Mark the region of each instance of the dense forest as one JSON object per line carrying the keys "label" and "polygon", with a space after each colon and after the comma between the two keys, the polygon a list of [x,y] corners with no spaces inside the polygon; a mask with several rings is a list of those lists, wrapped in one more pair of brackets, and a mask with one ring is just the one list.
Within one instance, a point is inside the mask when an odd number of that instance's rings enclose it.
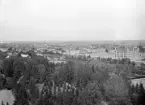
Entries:
{"label": "dense forest", "polygon": [[[20,54],[6,58],[4,53],[0,53],[0,89],[7,89],[12,91],[15,97],[14,105],[144,105],[145,91],[143,84],[137,84],[136,86],[132,85],[127,76],[131,76],[139,70],[136,68],[134,63],[129,61],[128,59],[124,60],[120,60],[102,59],[96,64],[90,63],[90,57],[85,58],[85,57],[74,58],[69,59],[66,64],[55,64],[50,62],[45,58],[41,56],[37,56],[34,52],[27,52],[31,57],[22,58]],[[144,69],[142,67],[142,72]],[[2,105],[4,104],[2,100]]]}

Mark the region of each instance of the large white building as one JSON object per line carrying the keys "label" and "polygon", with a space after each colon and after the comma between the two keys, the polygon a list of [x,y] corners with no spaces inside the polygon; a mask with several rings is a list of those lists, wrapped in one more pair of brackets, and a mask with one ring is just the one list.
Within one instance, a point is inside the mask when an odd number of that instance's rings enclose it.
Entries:
{"label": "large white building", "polygon": [[118,48],[115,48],[114,53],[114,58],[117,59],[121,59],[128,58],[132,60],[135,60],[140,58],[144,58],[145,57],[145,53],[143,53],[139,52],[139,48],[135,47],[129,48],[122,47]]}

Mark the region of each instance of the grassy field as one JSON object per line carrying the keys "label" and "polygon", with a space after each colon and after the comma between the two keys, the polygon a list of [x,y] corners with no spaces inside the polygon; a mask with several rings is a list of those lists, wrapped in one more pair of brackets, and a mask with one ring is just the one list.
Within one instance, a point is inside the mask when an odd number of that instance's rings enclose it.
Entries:
{"label": "grassy field", "polygon": [[0,105],[2,100],[6,105],[6,102],[10,103],[9,104],[9,105],[13,105],[14,100],[15,100],[11,90],[1,90],[0,93]]}

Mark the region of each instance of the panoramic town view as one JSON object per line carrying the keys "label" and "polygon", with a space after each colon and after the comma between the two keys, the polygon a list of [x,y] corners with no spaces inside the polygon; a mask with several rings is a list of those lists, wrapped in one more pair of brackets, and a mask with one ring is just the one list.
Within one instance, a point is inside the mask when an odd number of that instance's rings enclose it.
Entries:
{"label": "panoramic town view", "polygon": [[0,0],[0,105],[145,105],[145,17],[145,0]]}
{"label": "panoramic town view", "polygon": [[53,104],[57,105],[61,104],[62,105],[68,104],[73,105],[85,105],[83,104],[92,105],[143,105],[145,94],[144,90],[145,84],[145,43],[139,43],[142,41],[126,41],[131,44],[128,44],[122,41],[116,43],[112,41],[106,42],[105,41],[101,43],[96,41],[95,43],[87,42],[65,42],[57,43],[53,42],[49,43],[45,42],[25,42],[1,43],[0,46],[0,90],[0,98],[4,103],[7,102],[11,104],[14,103],[14,105],[53,105]]}

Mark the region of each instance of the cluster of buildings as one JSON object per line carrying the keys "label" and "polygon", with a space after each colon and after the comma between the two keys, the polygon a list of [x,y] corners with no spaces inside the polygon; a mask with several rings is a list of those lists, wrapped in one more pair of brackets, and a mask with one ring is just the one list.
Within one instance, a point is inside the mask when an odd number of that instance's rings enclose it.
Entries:
{"label": "cluster of buildings", "polygon": [[8,58],[12,56],[17,56],[19,53],[19,57],[20,56],[24,58],[31,58],[31,57],[29,53],[33,52],[38,56],[42,56],[48,60],[48,61],[56,64],[59,63],[66,63],[65,57],[61,54],[64,52],[60,49],[60,50],[57,48],[46,48],[48,47],[42,48],[44,47],[37,48],[33,48],[25,47],[27,48],[20,47],[22,48],[18,47],[17,48],[15,47],[0,47],[0,51],[4,53],[5,53],[6,57],[4,58]]}
{"label": "cluster of buildings", "polygon": [[144,57],[145,59],[145,52],[140,52],[139,47],[133,46],[129,47],[131,46],[116,46],[118,47],[114,46],[116,47],[106,48],[92,48],[88,49],[90,48],[73,49],[70,48],[64,51],[66,52],[64,54],[66,55],[77,56],[81,55],[86,56],[90,56],[92,58],[99,58],[97,57],[104,58],[120,59],[122,59],[129,58],[130,60],[135,61],[139,61],[143,59]]}
{"label": "cluster of buildings", "polygon": [[35,45],[34,43],[35,48],[34,49],[32,44],[31,46],[25,45],[26,46],[20,45],[14,45],[12,46],[16,46],[11,49],[11,51],[7,51],[10,49],[8,47],[2,48],[0,48],[1,51],[3,52],[7,52],[9,57],[10,56],[13,54],[15,54],[15,55],[19,52],[25,52],[20,56],[27,57],[29,56],[25,54],[27,52],[32,49],[38,56],[43,56],[49,60],[50,62],[59,63],[65,63],[65,61],[66,61],[64,56],[66,55],[75,56],[89,56],[94,59],[100,57],[100,58],[104,58],[121,59],[128,58],[133,61],[141,61],[144,57],[145,59],[145,52],[141,52],[139,48],[139,47],[134,46],[130,46],[116,45],[118,46],[112,45],[99,45],[93,46],[95,45],[78,46],[68,45],[70,46],[66,45],[61,46],[59,45],[51,45],[41,44]]}
{"label": "cluster of buildings", "polygon": [[71,49],[65,50],[66,51],[62,54],[66,55],[75,56],[79,56],[80,55],[85,56],[83,55],[87,56],[91,53],[84,49],[79,50],[81,49],[78,50],[74,49],[69,48]]}

